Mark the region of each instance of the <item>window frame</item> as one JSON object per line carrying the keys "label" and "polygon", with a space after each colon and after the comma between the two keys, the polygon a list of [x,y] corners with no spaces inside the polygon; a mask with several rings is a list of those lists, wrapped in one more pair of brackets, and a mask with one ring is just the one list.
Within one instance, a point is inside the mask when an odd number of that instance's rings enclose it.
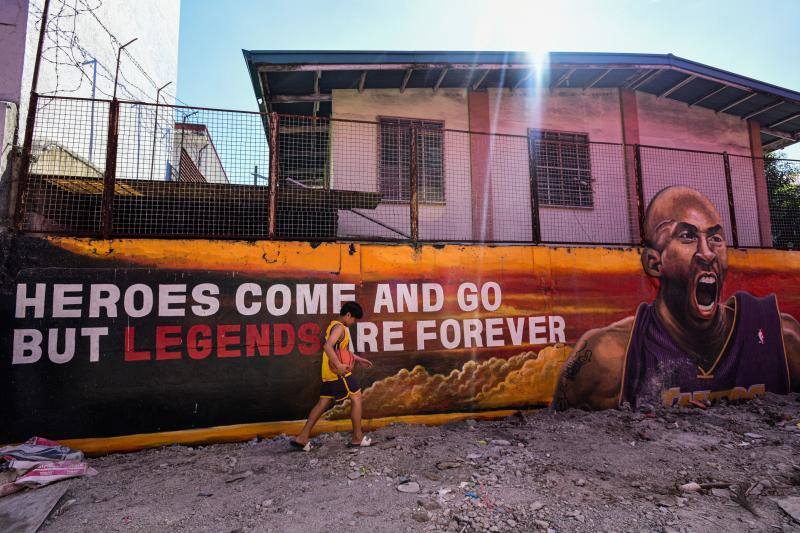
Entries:
{"label": "window frame", "polygon": [[[580,132],[539,128],[529,128],[527,137],[528,141],[530,172],[536,186],[537,202],[540,208],[559,209],[593,210],[595,206],[594,174],[593,176],[590,138],[588,132]],[[540,193],[540,182],[541,178],[537,170],[537,166],[547,166],[545,165],[537,165],[534,155],[533,143],[535,134],[549,134],[579,136],[584,137],[586,142],[572,141],[572,144],[577,145],[581,144],[585,145],[586,153],[587,169],[564,167],[562,153],[559,148],[558,155],[561,166],[547,168],[558,168],[562,184],[564,184],[564,170],[575,170],[579,172],[588,172],[589,182],[588,193],[590,202],[586,205],[580,205],[575,203],[567,204],[560,204],[545,202]],[[550,141],[544,140],[544,142],[551,142],[563,144],[571,141]]]}
{"label": "window frame", "polygon": [[[405,121],[428,124],[433,124],[439,126],[438,130],[441,134],[441,172],[442,176],[441,187],[441,200],[433,200],[425,199],[423,194],[420,194],[418,189],[418,205],[443,206],[447,204],[446,184],[447,176],[445,163],[446,159],[445,134],[445,121],[436,119],[418,118],[403,116],[379,115],[376,118],[377,130],[376,134],[377,140],[376,160],[377,172],[377,191],[383,195],[381,178],[383,150],[382,143],[382,128],[384,121]],[[382,197],[381,204],[394,205],[403,205],[410,204],[411,201],[409,189],[409,199],[387,199]]]}

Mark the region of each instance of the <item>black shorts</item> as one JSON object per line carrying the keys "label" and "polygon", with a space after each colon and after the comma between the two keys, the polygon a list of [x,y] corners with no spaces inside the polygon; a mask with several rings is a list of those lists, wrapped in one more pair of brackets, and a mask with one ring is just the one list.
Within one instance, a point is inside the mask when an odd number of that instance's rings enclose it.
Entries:
{"label": "black shorts", "polygon": [[322,381],[320,393],[320,398],[330,398],[336,401],[344,400],[352,394],[360,391],[360,385],[356,377],[352,374],[345,376],[340,376],[336,381]]}

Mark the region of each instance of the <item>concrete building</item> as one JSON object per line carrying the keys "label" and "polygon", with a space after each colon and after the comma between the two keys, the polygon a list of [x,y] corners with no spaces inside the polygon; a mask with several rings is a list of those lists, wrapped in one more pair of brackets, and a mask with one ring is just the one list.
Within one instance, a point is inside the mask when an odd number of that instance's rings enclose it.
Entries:
{"label": "concrete building", "polygon": [[[180,0],[143,0],[135,2],[96,2],[51,0],[45,37],[37,91],[42,97],[57,96],[110,99],[114,91],[115,68],[118,48],[132,39],[138,38],[122,55],[117,98],[155,103],[157,88],[170,81],[174,84],[160,95],[162,102],[173,103],[177,70]],[[44,0],[8,0],[0,3],[0,95],[0,172],[3,195],[0,216],[5,214],[9,185],[5,170],[13,146],[22,144],[26,127],[25,121],[30,93]],[[104,157],[104,132],[107,127],[107,105],[89,102],[53,102],[48,112],[73,115],[75,128],[87,133],[80,135],[46,128],[48,121],[42,121],[34,136],[34,150],[40,153],[54,147],[61,154],[54,160],[64,160],[64,153],[77,160],[68,163],[68,167],[89,166],[92,174],[102,165]],[[154,115],[152,108],[140,109],[136,118],[123,124],[122,147],[138,154],[136,166],[149,169],[153,143]],[[160,144],[172,140],[170,123],[163,117],[159,122],[157,136]],[[159,177],[164,176],[165,162],[159,162]],[[168,153],[168,149],[156,147],[158,153]]]}
{"label": "concrete building", "polygon": [[[382,224],[369,224],[357,212],[340,213],[338,237],[376,236],[391,238],[409,232],[408,192],[386,177],[409,175],[409,141],[403,134],[412,124],[428,136],[417,141],[417,164],[420,176],[419,236],[423,240],[501,241],[530,242],[536,230],[544,242],[638,243],[637,206],[646,203],[664,186],[681,183],[698,188],[714,202],[731,232],[733,202],[740,246],[770,246],[770,224],[763,164],[751,159],[800,140],[800,93],[670,55],[630,54],[552,53],[541,63],[521,53],[481,52],[312,52],[243,51],[261,111],[288,115],[281,121],[281,167],[288,178],[295,179],[296,161],[313,159],[326,147],[331,155],[319,170],[327,187],[381,193],[383,200],[373,214]],[[298,137],[297,128],[303,124],[299,116],[331,118],[330,127],[313,142]],[[536,175],[539,213],[538,230],[532,222],[531,175]],[[639,170],[645,177],[639,202],[635,178],[637,161],[632,145],[640,145]],[[733,184],[731,200],[726,187],[726,164]]]}

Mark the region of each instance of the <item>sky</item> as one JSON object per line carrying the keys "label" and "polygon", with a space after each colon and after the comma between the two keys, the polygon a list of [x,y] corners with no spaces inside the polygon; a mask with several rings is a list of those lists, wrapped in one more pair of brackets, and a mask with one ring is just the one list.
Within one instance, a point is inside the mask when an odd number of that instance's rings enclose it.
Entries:
{"label": "sky", "polygon": [[[258,110],[241,50],[469,50],[669,53],[800,92],[800,40],[795,38],[800,22],[800,0],[680,0],[563,0],[543,2],[506,0],[409,0],[400,2],[348,0],[322,1],[182,0],[180,33],[178,97],[189,104],[235,109]],[[789,155],[800,158],[800,147],[794,146]]]}

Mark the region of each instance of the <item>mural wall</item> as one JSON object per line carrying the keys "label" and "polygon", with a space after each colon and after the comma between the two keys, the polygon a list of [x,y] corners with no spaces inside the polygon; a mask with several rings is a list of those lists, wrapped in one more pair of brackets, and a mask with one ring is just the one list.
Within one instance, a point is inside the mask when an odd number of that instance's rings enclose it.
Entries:
{"label": "mural wall", "polygon": [[[343,301],[358,300],[366,315],[352,330],[353,348],[376,364],[361,373],[366,417],[481,411],[540,406],[606,408],[625,402],[687,403],[724,397],[735,400],[766,391],[784,393],[800,384],[800,303],[800,254],[770,250],[726,250],[713,207],[701,197],[676,189],[671,196],[658,195],[648,212],[649,246],[643,249],[465,246],[426,246],[158,240],[95,241],[86,239],[21,237],[14,243],[12,276],[4,281],[0,325],[0,384],[3,388],[1,441],[20,440],[35,433],[58,439],[107,436],[302,418],[318,398],[322,332]],[[347,404],[329,411],[328,418],[347,418]]]}

